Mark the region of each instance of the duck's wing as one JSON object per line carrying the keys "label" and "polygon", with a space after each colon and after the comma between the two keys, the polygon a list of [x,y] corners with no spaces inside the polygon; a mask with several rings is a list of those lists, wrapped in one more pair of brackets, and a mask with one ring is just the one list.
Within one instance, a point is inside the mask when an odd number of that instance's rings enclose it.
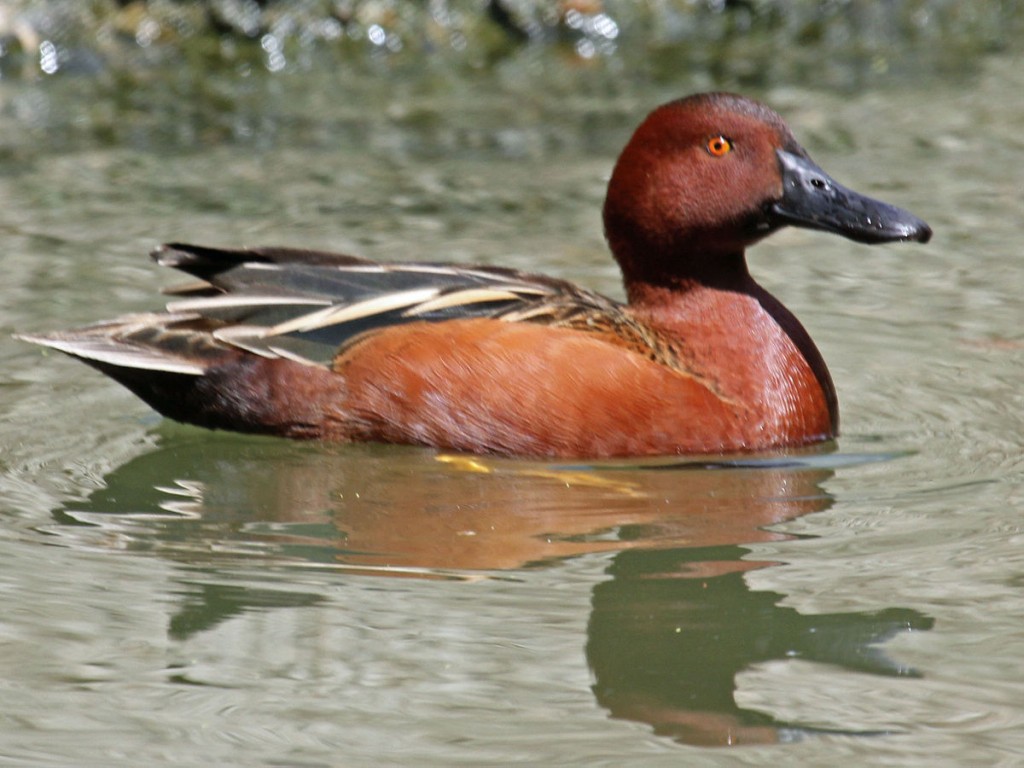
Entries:
{"label": "duck's wing", "polygon": [[282,248],[227,250],[172,243],[158,248],[152,255],[159,264],[181,270],[201,281],[169,292],[174,296],[165,313],[134,315],[69,331],[23,338],[90,361],[113,366],[200,375],[226,353],[239,350],[267,358],[283,358],[314,366],[328,366],[344,349],[384,328],[408,323],[480,318],[551,325],[606,335],[610,341],[656,358],[675,355],[655,334],[632,319],[619,303],[561,280],[495,267],[476,267],[423,263],[378,263],[342,254]]}

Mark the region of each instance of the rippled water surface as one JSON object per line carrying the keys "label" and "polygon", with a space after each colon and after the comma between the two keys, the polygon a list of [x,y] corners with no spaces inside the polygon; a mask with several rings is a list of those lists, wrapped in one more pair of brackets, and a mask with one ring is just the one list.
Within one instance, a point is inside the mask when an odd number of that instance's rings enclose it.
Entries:
{"label": "rippled water surface", "polygon": [[[0,342],[0,589],[3,595],[0,755],[23,764],[455,765],[534,764],[764,764],[1012,765],[1024,757],[1024,452],[1021,228],[1024,221],[1024,62],[1010,51],[975,57],[948,72],[889,79],[847,91],[782,84],[748,90],[780,110],[820,164],[845,183],[916,211],[936,229],[933,243],[869,248],[815,232],[783,232],[751,251],[752,271],[801,317],[823,351],[840,391],[844,436],[826,450],[744,460],[569,465],[451,456],[405,447],[302,444],[208,432],[163,422],[140,402],[86,367],[10,339]],[[133,113],[112,83],[81,77],[0,83],[0,230],[3,240],[0,327],[5,334],[58,328],[160,305],[155,289],[171,281],[144,257],[161,240],[329,247],[381,258],[475,261],[549,272],[619,296],[618,276],[603,246],[598,209],[615,154],[645,110],[670,97],[718,83],[701,76],[642,76],[527,50],[515,63],[456,78],[319,68],[238,83],[240,104],[211,118],[174,88]]]}

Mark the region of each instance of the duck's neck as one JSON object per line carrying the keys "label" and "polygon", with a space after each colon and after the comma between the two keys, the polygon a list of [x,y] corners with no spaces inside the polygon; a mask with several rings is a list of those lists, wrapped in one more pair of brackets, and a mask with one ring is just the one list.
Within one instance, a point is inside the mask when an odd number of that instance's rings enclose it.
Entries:
{"label": "duck's neck", "polygon": [[683,341],[700,373],[717,382],[725,392],[743,399],[790,397],[795,393],[782,390],[816,382],[834,435],[838,429],[838,410],[835,389],[823,358],[808,333],[792,313],[750,276],[744,255],[740,254],[687,263],[697,267],[684,273],[626,273],[626,290],[631,312],[639,319]]}

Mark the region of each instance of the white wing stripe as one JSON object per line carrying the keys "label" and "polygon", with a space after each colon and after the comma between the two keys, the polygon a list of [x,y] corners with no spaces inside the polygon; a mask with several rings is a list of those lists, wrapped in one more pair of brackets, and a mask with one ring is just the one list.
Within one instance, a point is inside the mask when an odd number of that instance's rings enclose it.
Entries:
{"label": "white wing stripe", "polygon": [[200,313],[211,310],[251,306],[303,305],[314,306],[331,306],[332,302],[328,299],[313,298],[305,297],[242,295],[225,294],[212,297],[207,297],[196,299],[188,299],[169,302],[166,309],[170,312],[195,312]]}
{"label": "white wing stripe", "polygon": [[511,289],[504,290],[498,289],[482,288],[478,289],[468,289],[439,296],[435,299],[423,302],[402,314],[407,317],[414,317],[431,312],[470,304],[513,300],[520,298],[520,294]]}
{"label": "white wing stripe", "polygon": [[388,294],[353,304],[326,308],[285,322],[266,330],[264,335],[273,335],[294,332],[303,332],[359,319],[424,302],[434,298],[440,293],[440,289],[435,287]]}

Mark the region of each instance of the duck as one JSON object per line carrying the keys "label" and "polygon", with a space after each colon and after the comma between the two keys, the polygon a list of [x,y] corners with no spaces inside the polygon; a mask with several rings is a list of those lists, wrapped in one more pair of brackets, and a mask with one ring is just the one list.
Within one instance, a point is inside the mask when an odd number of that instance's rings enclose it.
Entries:
{"label": "duck", "polygon": [[182,271],[195,279],[174,289],[164,311],[132,314],[70,330],[20,337],[75,357],[126,387],[165,417],[206,428],[315,440],[417,445],[447,451],[520,457],[605,458],[746,453],[793,449],[833,440],[840,430],[836,390],[821,353],[795,315],[751,277],[745,250],[785,226],[833,233],[862,244],[930,240],[932,229],[910,212],[843,187],[814,162],[779,114],[756,100],[716,91],[692,95],[658,106],[640,123],[613,167],[603,208],[604,235],[623,276],[624,302],[559,279],[504,267],[424,262],[380,262],[340,253],[281,247],[222,248],[180,243],[163,244],[151,254],[157,264]]}

